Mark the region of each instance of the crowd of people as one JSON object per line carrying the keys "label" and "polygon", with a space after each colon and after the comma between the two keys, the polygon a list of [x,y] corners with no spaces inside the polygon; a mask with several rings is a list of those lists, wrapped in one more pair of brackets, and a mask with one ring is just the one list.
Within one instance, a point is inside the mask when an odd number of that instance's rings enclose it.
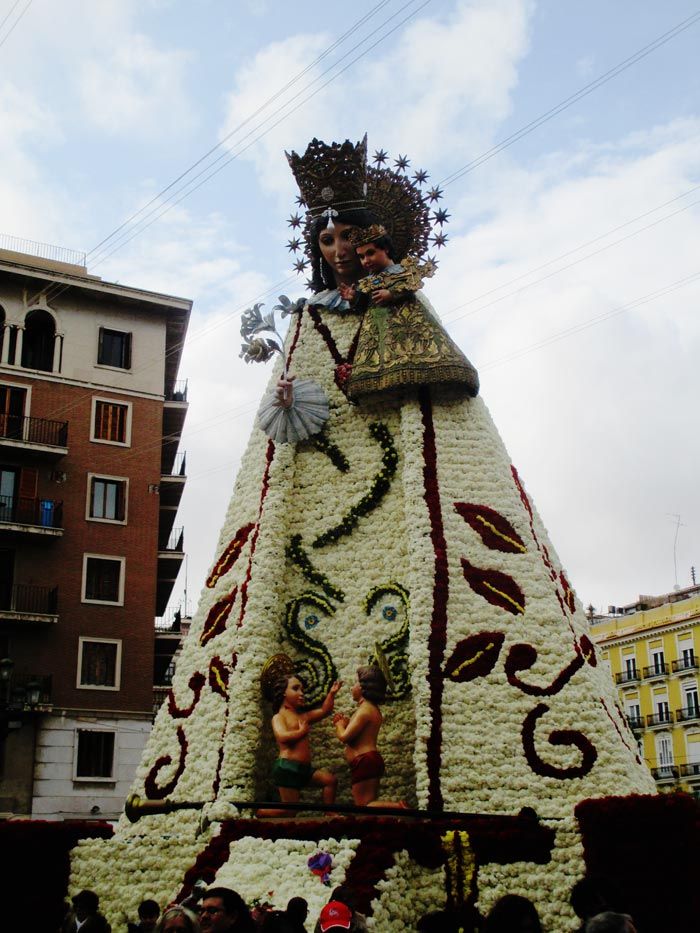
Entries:
{"label": "crowd of people", "polygon": [[[138,919],[128,924],[129,933],[312,933],[307,925],[308,905],[303,897],[292,897],[284,910],[270,908],[269,905],[249,907],[236,891],[223,887],[212,887],[195,893],[180,904],[171,904],[162,913],[154,900],[145,900],[138,906]],[[610,909],[611,902],[603,887],[587,878],[574,885],[570,902],[581,923],[577,933],[638,933],[630,915]],[[519,895],[506,895],[496,902],[483,921],[475,919],[471,928],[482,933],[543,933],[538,911],[531,901]],[[366,918],[356,907],[351,891],[341,885],[333,890],[313,929],[313,933],[363,933],[368,930]],[[59,933],[111,933],[110,925],[99,909],[99,897],[94,891],[84,890],[76,895]],[[418,922],[416,929],[421,933],[455,933],[466,929],[463,917],[442,910],[426,914]]]}

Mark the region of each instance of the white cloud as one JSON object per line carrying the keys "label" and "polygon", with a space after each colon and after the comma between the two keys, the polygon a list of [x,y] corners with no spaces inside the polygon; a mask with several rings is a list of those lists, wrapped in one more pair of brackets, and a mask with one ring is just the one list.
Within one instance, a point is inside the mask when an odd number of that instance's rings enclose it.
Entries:
{"label": "white cloud", "polygon": [[185,69],[190,57],[188,53],[176,50],[166,51],[158,48],[149,37],[135,33],[122,36],[120,42],[112,46],[110,55],[101,54],[82,62],[79,71],[78,87],[85,114],[100,129],[117,137],[136,132],[143,136],[160,136],[191,122],[192,116],[184,89]]}
{"label": "white cloud", "polygon": [[[481,371],[484,397],[582,598],[599,607],[634,600],[639,589],[663,593],[673,586],[671,513],[680,513],[686,525],[678,538],[679,582],[689,584],[689,569],[700,553],[700,499],[693,467],[700,459],[700,436],[693,430],[695,401],[700,395],[700,375],[696,363],[700,336],[699,281],[507,362],[497,362],[549,336],[588,321],[699,271],[700,237],[698,191],[566,258],[451,313],[450,309],[515,278],[694,187],[700,151],[700,121],[682,121],[598,147],[586,147],[543,160],[534,171],[499,167],[497,184],[483,184],[453,211],[465,217],[466,205],[477,219],[467,233],[453,238],[429,291],[457,339]],[[538,279],[687,205],[688,209],[536,285]]]}

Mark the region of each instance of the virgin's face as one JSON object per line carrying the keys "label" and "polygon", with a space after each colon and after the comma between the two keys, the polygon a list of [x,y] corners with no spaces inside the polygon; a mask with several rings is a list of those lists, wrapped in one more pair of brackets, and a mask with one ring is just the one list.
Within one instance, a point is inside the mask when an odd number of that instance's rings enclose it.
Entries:
{"label": "virgin's face", "polygon": [[352,225],[340,222],[336,222],[333,228],[324,228],[319,234],[319,245],[322,256],[331,268],[335,276],[336,284],[353,284],[361,274],[361,266],[354,247],[349,238],[350,232],[354,229]]}

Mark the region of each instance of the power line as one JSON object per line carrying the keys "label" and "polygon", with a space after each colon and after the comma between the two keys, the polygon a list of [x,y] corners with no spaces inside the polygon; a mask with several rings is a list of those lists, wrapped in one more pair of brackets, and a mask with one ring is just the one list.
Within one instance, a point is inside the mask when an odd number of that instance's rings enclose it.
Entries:
{"label": "power line", "polygon": [[[24,16],[34,0],[28,0],[25,6],[0,42],[0,49],[3,46],[21,20]],[[0,24],[0,32],[7,21],[21,0],[16,0],[16,1],[4,18]]]}
{"label": "power line", "polygon": [[459,179],[530,133],[620,74],[695,24],[700,18],[700,10],[654,40],[561,102],[506,138],[441,181],[438,186],[448,186]]}
{"label": "power line", "polygon": [[487,370],[522,357],[571,335],[580,332],[612,318],[626,311],[634,309],[673,292],[700,279],[700,272],[696,272],[648,294],[581,323],[567,328],[551,335],[526,347],[521,348],[479,367],[480,372]]}
{"label": "power line", "polygon": [[[622,237],[543,276],[464,314],[445,320],[450,324],[467,317],[478,313],[547,280],[648,230],[686,211],[700,203],[699,199]],[[550,261],[513,279],[505,285],[491,290],[483,295],[487,295],[500,290],[507,285],[531,274],[583,248],[591,243],[595,242],[628,225],[660,208],[656,208],[620,226]],[[476,298],[456,307],[453,311],[479,299]],[[689,191],[696,190],[699,185]]]}
{"label": "power line", "polygon": [[[421,4],[338,71],[289,110],[283,112],[293,101],[311,87],[341,61],[364,44],[366,38],[359,43],[325,72],[287,101],[246,134],[240,142],[254,135],[250,141],[236,152],[228,154],[224,153],[208,166],[195,175],[184,185],[167,198],[163,205],[153,208],[136,224],[133,232],[126,231],[118,237],[113,248],[108,251],[103,250],[94,257],[93,267],[102,263],[201,187],[280,124],[286,120],[310,100],[332,83],[353,65],[386,39],[433,0],[424,0]],[[283,113],[280,117],[263,131],[254,136],[263,126],[279,113]],[[399,13],[395,13],[379,26],[380,29]],[[410,0],[397,12],[401,12],[416,0]],[[181,192],[182,196],[174,200]],[[214,168],[220,162],[219,166]]]}
{"label": "power line", "polygon": [[316,66],[350,36],[388,4],[392,0],[383,0],[368,13],[363,16],[310,63],[273,94],[251,114],[243,120],[231,131],[199,158],[191,164],[149,201],[124,221],[93,248],[86,256],[91,256],[95,252],[158,200],[194,169],[220,148],[240,130],[263,111],[301,78]]}

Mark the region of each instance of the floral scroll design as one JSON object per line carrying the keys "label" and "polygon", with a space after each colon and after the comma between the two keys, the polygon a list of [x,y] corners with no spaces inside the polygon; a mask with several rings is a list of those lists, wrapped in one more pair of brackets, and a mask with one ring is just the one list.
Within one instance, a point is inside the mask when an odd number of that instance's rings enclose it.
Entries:
{"label": "floral scroll design", "polygon": [[[514,466],[513,477],[527,516],[532,540],[553,585],[557,601],[573,635],[574,656],[549,684],[535,684],[523,679],[520,674],[533,668],[538,658],[537,648],[527,643],[518,643],[511,646],[504,661],[504,671],[508,684],[528,696],[547,697],[559,694],[586,663],[594,667],[597,661],[594,647],[588,636],[582,635],[577,640],[570,617],[575,611],[575,597],[563,572],[555,568],[546,546],[540,543],[534,525],[534,513]],[[583,777],[591,771],[597,759],[597,749],[584,734],[576,730],[553,730],[547,738],[551,746],[574,746],[581,754],[580,764],[568,767],[550,765],[540,757],[535,748],[535,730],[538,722],[550,709],[545,703],[539,703],[526,715],[522,728],[522,740],[526,761],[533,772],[541,776],[562,780]],[[504,632],[482,631],[461,640],[455,647],[444,668],[444,675],[455,682],[464,683],[489,674],[494,670],[505,640]],[[490,550],[513,556],[514,561],[529,549],[523,538],[508,519],[494,509],[480,504],[455,502],[455,510],[479,536],[483,544]],[[513,576],[493,568],[479,568],[462,557],[461,563],[465,579],[473,591],[489,603],[512,615],[524,614],[526,607],[525,593]]]}
{"label": "floral scroll design", "polygon": [[[402,699],[409,693],[411,688],[408,670],[408,657],[406,650],[409,634],[409,593],[402,585],[395,582],[372,588],[365,598],[364,603],[365,613],[368,617],[379,604],[383,603],[381,613],[383,620],[391,622],[401,619],[397,632],[379,642],[379,646],[386,657],[392,682],[387,693],[388,699]],[[386,597],[396,597],[387,601]]]}
{"label": "floral scroll design", "polygon": [[292,644],[307,656],[296,663],[296,670],[304,685],[304,692],[307,707],[312,707],[319,704],[337,678],[337,670],[328,649],[321,641],[306,634],[319,624],[322,618],[332,616],[336,610],[332,603],[324,596],[313,592],[307,591],[287,604],[283,628],[286,636]]}

